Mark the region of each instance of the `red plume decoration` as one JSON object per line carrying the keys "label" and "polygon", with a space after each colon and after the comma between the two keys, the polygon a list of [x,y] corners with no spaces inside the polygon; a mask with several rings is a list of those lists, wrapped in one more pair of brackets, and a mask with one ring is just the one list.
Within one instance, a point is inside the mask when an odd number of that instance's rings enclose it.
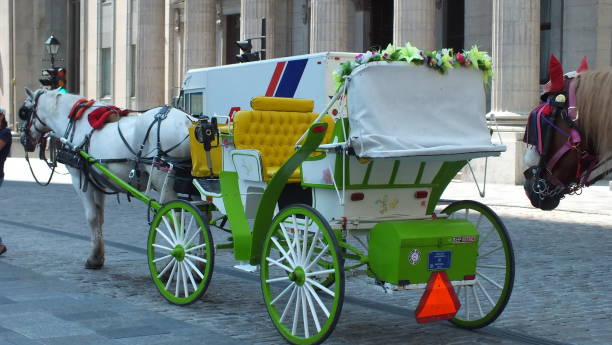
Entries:
{"label": "red plume decoration", "polygon": [[550,92],[558,92],[563,90],[564,86],[562,65],[555,55],[551,55],[549,62],[549,73],[551,85]]}
{"label": "red plume decoration", "polygon": [[583,56],[579,67],[576,71],[578,73],[580,73],[586,70],[588,70],[588,64],[587,57],[585,56]]}

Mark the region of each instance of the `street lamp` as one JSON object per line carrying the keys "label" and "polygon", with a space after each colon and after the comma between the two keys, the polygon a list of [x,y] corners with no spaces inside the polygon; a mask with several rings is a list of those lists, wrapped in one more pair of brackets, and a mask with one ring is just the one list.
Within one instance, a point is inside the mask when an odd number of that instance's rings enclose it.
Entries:
{"label": "street lamp", "polygon": [[45,47],[48,54],[50,55],[51,63],[52,68],[54,68],[55,56],[58,52],[60,45],[60,43],[58,39],[53,35],[51,35],[45,42]]}
{"label": "street lamp", "polygon": [[58,52],[60,47],[60,43],[58,39],[53,35],[52,35],[44,42],[45,48],[50,57],[51,68],[45,69],[42,70],[42,77],[43,78],[39,79],[44,88],[57,89],[59,88],[60,92],[66,93],[65,87],[66,81],[66,71],[64,68],[55,66],[55,57]]}

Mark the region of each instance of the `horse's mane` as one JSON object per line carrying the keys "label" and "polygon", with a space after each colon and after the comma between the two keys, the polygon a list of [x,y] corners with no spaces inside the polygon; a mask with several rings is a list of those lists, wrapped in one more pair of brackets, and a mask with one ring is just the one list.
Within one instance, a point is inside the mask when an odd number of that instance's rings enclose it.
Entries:
{"label": "horse's mane", "polygon": [[576,100],[579,117],[578,121],[582,127],[587,141],[592,144],[596,155],[603,157],[608,156],[612,154],[612,68],[599,70],[582,72],[577,78],[577,89]]}

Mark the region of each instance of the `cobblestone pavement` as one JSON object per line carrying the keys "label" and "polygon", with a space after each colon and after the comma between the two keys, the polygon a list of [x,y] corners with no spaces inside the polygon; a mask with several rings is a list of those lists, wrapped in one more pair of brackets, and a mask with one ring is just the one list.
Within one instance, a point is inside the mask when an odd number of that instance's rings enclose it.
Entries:
{"label": "cobblestone pavement", "polygon": [[[557,211],[545,212],[531,209],[519,186],[488,185],[488,198],[480,200],[494,209],[506,224],[513,241],[517,265],[514,291],[506,309],[495,323],[478,331],[465,331],[444,322],[418,325],[412,315],[421,293],[409,292],[386,295],[367,282],[365,276],[348,279],[345,304],[339,323],[327,344],[612,344],[612,296],[609,292],[612,273],[609,264],[612,260],[612,195],[607,186],[591,187],[581,196],[568,197]],[[279,344],[284,342],[276,332],[265,310],[257,275],[235,270],[231,251],[218,251],[212,283],[203,299],[187,307],[177,307],[169,304],[159,295],[150,279],[145,254],[147,232],[146,209],[140,202],[127,203],[124,196],[119,205],[114,197],[108,198],[105,228],[106,250],[106,266],[101,270],[84,270],[83,265],[90,248],[88,231],[83,220],[83,212],[71,185],[55,184],[43,189],[28,181],[11,181],[10,176],[0,190],[0,235],[9,247],[9,252],[0,257],[0,262],[40,276],[42,282],[54,278],[69,287],[174,320],[214,331],[237,341],[252,344]],[[473,186],[466,183],[452,183],[443,199],[478,199]],[[150,336],[147,344],[169,344],[173,342],[158,336]],[[0,344],[11,344],[12,338],[3,338],[2,317],[0,316]],[[25,318],[19,322],[33,322],[27,314],[16,316]],[[132,345],[130,338],[124,338],[120,343]],[[223,235],[215,233],[215,240],[220,241]],[[164,328],[163,322],[155,327]],[[173,328],[172,322],[164,327]],[[0,315],[3,308],[0,298]]]}

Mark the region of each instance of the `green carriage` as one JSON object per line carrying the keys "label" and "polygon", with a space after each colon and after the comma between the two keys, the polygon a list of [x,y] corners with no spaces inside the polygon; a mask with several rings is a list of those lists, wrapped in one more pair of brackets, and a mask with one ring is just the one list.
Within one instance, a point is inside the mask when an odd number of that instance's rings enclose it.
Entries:
{"label": "green carriage", "polygon": [[[454,177],[471,159],[499,155],[506,148],[492,143],[484,116],[485,100],[481,74],[477,69],[457,68],[443,75],[424,67],[409,66],[404,63],[373,62],[357,67],[320,115],[313,112],[313,102],[308,100],[259,97],[252,99],[252,110],[239,112],[230,125],[217,126],[215,118],[205,118],[193,128],[192,156],[201,177],[192,180],[203,201],[195,203],[179,201],[161,206],[151,225],[148,246],[149,267],[156,286],[164,297],[174,304],[190,304],[205,292],[211,280],[216,249],[230,249],[243,270],[259,270],[263,295],[271,319],[283,337],[294,344],[313,344],[323,342],[333,330],[341,313],[345,290],[345,272],[360,272],[385,290],[426,290],[416,311],[418,322],[446,319],[463,328],[483,327],[496,319],[504,309],[512,290],[514,275],[514,261],[511,242],[503,223],[489,207],[473,201],[457,201],[441,209],[438,204],[443,191]],[[427,300],[442,285],[453,305]],[[213,243],[211,226],[229,233],[228,243]]]}

